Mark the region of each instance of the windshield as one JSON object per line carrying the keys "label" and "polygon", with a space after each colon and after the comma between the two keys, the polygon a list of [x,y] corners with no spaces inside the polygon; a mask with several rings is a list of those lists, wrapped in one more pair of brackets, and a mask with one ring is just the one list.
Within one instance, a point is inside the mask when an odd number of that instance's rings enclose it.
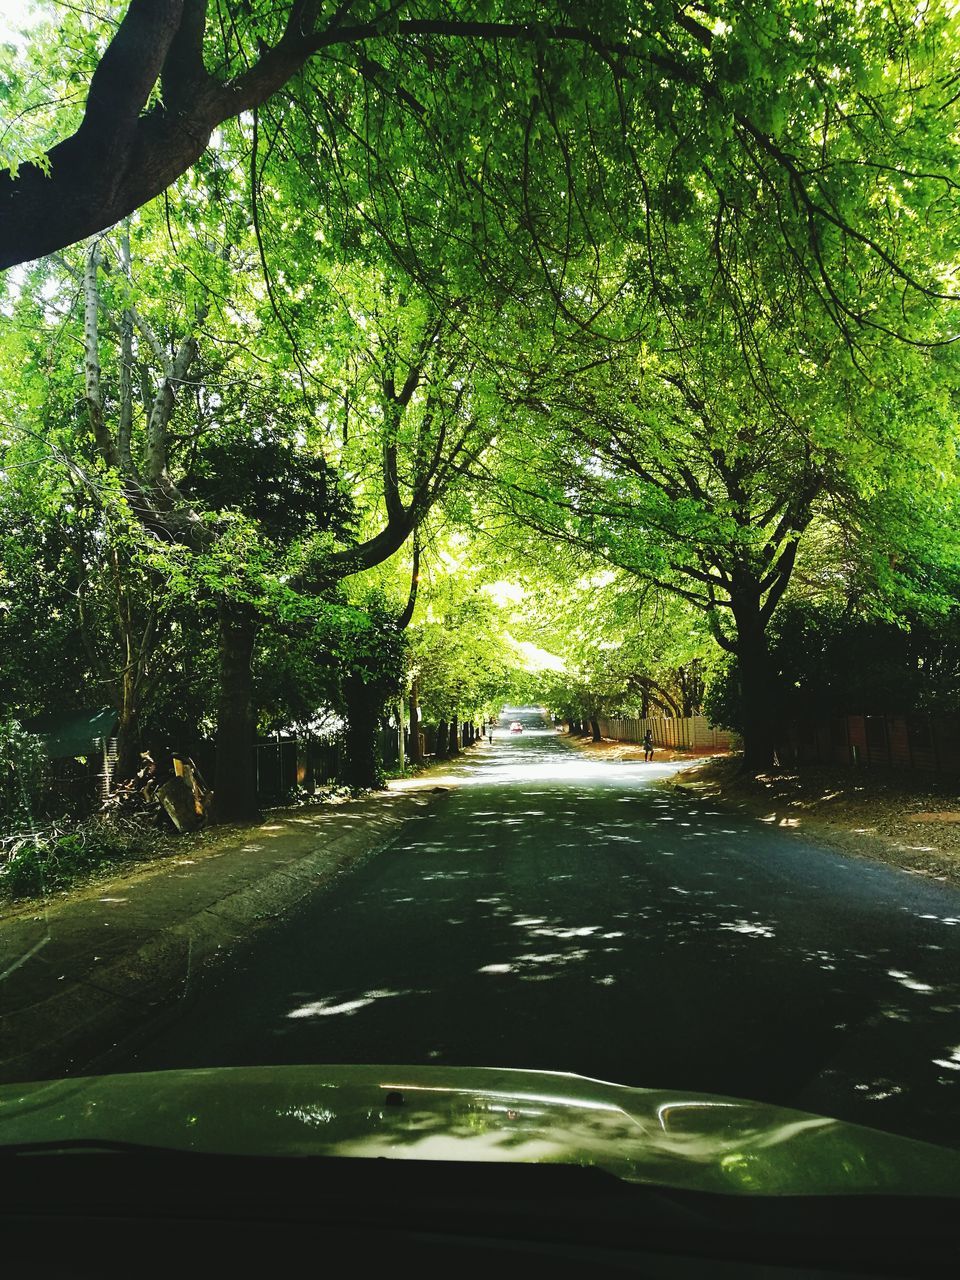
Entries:
{"label": "windshield", "polygon": [[927,5],[899,24],[884,5],[650,7],[490,4],[215,5],[195,19],[105,0],[78,9],[44,0],[5,17],[0,189],[0,979],[6,1023],[0,1081],[0,1145],[99,1140],[215,1149],[591,1163],[629,1179],[744,1193],[958,1192],[960,1142],[960,666],[956,239],[947,198],[956,188],[960,99],[949,90],[960,30],[951,5]]}

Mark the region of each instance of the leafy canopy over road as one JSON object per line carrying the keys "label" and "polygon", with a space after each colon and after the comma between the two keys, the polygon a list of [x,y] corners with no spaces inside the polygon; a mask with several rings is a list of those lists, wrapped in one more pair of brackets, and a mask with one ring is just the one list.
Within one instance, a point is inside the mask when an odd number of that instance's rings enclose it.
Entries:
{"label": "leafy canopy over road", "polygon": [[351,782],[378,780],[377,727],[412,700],[444,727],[482,717],[509,691],[538,693],[578,720],[614,710],[700,710],[714,672],[753,769],[770,764],[782,642],[769,645],[784,603],[951,636],[957,589],[958,23],[950,5],[710,3],[368,3],[98,0],[82,9],[51,6],[24,46],[0,52],[5,129],[0,142],[0,261],[5,267],[0,385],[5,483],[0,513],[2,710],[22,714],[106,698],[120,713],[125,768],[152,735],[218,736],[219,794],[226,815],[254,806],[249,745],[256,731],[340,717],[347,721]]}

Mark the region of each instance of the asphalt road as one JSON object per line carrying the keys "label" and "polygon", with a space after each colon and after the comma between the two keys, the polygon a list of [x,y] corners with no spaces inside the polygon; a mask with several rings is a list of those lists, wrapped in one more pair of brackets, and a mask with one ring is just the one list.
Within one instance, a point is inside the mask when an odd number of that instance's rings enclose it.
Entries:
{"label": "asphalt road", "polygon": [[960,892],[918,876],[830,851],[651,784],[679,765],[590,761],[527,716],[527,733],[512,738],[505,730],[450,771],[462,784],[405,829],[393,846],[254,946],[235,966],[208,979],[154,1037],[102,1066],[114,1070],[280,1063],[414,1063],[494,1065],[571,1071],[626,1084],[707,1091],[790,1105],[960,1147]]}

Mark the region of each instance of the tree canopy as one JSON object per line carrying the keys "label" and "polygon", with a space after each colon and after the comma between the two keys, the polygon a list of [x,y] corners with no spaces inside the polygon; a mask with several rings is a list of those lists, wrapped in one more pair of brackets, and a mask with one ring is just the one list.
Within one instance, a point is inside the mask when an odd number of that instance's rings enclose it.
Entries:
{"label": "tree canopy", "polygon": [[[0,393],[4,486],[0,511],[2,706],[10,716],[105,700],[118,709],[125,769],[154,732],[217,741],[219,798],[227,815],[252,808],[251,744],[259,731],[340,724],[354,784],[380,778],[379,729],[405,716],[413,740],[419,723],[471,724],[521,692],[579,720],[625,710],[683,715],[707,705],[733,707],[751,768],[770,763],[774,708],[787,715],[786,685],[836,686],[788,650],[789,617],[807,646],[839,633],[905,635],[903,662],[941,664],[942,682],[916,682],[916,703],[949,702],[958,562],[957,226],[960,25],[950,5],[712,3],[689,6],[635,0],[437,3],[95,0],[85,7],[43,5],[25,41],[0,50],[0,265]],[[839,638],[829,661],[848,664]]]}

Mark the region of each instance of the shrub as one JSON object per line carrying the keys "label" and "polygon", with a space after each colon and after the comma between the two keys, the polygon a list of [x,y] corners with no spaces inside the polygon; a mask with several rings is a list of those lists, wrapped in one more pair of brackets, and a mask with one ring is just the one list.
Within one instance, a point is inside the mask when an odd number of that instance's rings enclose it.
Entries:
{"label": "shrub", "polygon": [[159,842],[157,835],[144,832],[141,828],[128,832],[102,819],[94,819],[66,830],[54,825],[0,838],[0,896],[9,900],[41,896],[65,889],[120,863],[148,858]]}
{"label": "shrub", "polygon": [[46,759],[40,738],[24,730],[17,720],[10,718],[0,722],[0,827],[6,831],[13,830],[35,814],[40,793]]}

